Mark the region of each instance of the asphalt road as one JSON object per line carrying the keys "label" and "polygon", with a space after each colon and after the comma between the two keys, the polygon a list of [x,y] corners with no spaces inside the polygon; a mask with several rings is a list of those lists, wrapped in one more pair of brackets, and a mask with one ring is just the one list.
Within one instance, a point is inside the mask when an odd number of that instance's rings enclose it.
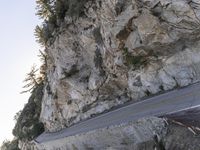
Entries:
{"label": "asphalt road", "polygon": [[198,83],[187,87],[156,96],[147,99],[143,101],[137,103],[133,103],[115,110],[106,113],[96,117],[79,123],[75,125],[57,132],[53,133],[44,133],[35,139],[36,142],[41,143],[58,139],[73,135],[87,132],[93,130],[119,124],[128,122],[136,120],[143,117],[154,116],[163,116],[167,114],[173,114],[173,113],[181,111],[186,110],[200,106],[200,83]]}

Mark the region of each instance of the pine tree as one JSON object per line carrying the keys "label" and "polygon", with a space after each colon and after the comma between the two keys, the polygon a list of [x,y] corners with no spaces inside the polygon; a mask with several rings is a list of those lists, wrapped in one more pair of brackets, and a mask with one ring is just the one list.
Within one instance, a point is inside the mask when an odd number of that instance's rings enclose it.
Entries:
{"label": "pine tree", "polygon": [[46,45],[47,40],[46,40],[44,32],[44,28],[43,28],[38,25],[37,25],[35,29],[35,33],[34,34],[36,38],[36,41],[43,46],[47,46]]}
{"label": "pine tree", "polygon": [[36,0],[37,8],[36,6],[37,11],[36,15],[38,15],[41,19],[48,20],[48,18],[54,14],[54,6],[53,8],[55,1],[56,0]]}
{"label": "pine tree", "polygon": [[39,51],[40,54],[37,56],[39,57],[42,64],[40,67],[40,78],[43,82],[44,81],[46,77],[47,63],[47,56],[46,52],[44,52],[40,50]]}
{"label": "pine tree", "polygon": [[39,81],[36,75],[36,74],[38,70],[34,65],[31,69],[31,70],[28,74],[27,72],[27,76],[24,81],[26,84],[22,87],[25,89],[27,89],[21,92],[21,93],[32,92],[34,89],[35,88],[39,85],[40,81],[40,79]]}

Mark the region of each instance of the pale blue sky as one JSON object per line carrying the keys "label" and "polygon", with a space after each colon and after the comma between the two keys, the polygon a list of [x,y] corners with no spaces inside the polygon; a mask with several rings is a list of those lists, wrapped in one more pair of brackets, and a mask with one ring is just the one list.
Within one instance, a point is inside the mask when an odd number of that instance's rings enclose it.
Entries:
{"label": "pale blue sky", "polygon": [[23,82],[26,74],[30,69],[33,64],[38,64],[38,56],[39,45],[35,42],[34,33],[34,29],[37,24],[39,24],[38,16],[35,16],[35,0],[1,0],[0,11],[0,121],[1,119],[0,128],[0,144],[4,139],[8,139],[12,138],[12,129],[14,126],[14,122],[13,118],[16,113],[23,108],[24,104],[27,102],[29,94],[19,94],[22,90]]}

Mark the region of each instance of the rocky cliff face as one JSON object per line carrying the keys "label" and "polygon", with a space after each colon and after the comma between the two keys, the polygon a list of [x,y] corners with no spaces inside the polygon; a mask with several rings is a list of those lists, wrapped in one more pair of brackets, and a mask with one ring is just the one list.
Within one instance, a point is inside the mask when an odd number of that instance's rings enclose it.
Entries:
{"label": "rocky cliff face", "polygon": [[200,80],[200,2],[196,0],[189,1],[187,0],[95,0],[95,1],[89,0],[84,5],[84,9],[81,15],[77,18],[66,15],[64,21],[58,31],[54,33],[54,39],[49,40],[48,46],[46,49],[48,56],[47,65],[47,80],[44,93],[41,116],[40,118],[45,125],[46,130],[51,131],[56,131],[62,128],[66,127],[116,106],[124,103],[128,101],[137,101],[142,97],[183,86],[185,86]]}

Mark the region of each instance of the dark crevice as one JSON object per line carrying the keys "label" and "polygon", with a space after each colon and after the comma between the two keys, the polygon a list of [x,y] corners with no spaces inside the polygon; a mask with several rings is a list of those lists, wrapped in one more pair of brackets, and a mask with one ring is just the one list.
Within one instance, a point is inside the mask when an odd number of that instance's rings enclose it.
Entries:
{"label": "dark crevice", "polygon": [[125,25],[124,29],[119,32],[116,36],[116,38],[120,40],[120,41],[124,41],[128,38],[130,34],[134,29],[132,25],[132,22],[133,18],[131,18],[128,22],[126,26]]}

